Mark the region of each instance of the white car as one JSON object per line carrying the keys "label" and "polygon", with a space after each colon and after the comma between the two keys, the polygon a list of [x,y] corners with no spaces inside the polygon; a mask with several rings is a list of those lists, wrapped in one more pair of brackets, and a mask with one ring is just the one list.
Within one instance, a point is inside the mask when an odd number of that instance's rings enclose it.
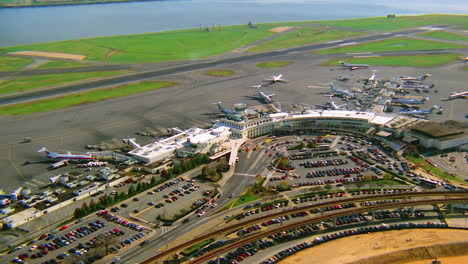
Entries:
{"label": "white car", "polygon": [[207,213],[205,211],[201,211],[203,212],[198,213],[198,217],[200,217],[204,215],[205,214]]}

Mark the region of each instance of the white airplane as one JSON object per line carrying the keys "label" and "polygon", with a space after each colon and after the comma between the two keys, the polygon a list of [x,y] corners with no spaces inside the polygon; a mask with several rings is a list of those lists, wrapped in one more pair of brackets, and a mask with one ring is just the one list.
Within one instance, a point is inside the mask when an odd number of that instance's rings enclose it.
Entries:
{"label": "white airplane", "polygon": [[409,83],[419,83],[427,78],[432,76],[431,74],[427,74],[427,73],[423,75],[418,77],[400,77],[400,80]]}
{"label": "white airplane", "polygon": [[264,79],[264,82],[276,83],[277,82],[286,82],[289,80],[283,79],[283,74],[280,74],[276,76],[270,76],[270,78],[268,78]]}
{"label": "white airplane", "polygon": [[45,147],[43,147],[36,152],[45,152],[47,156],[48,157],[54,159],[76,160],[92,160],[95,158],[88,154],[81,154],[83,155],[77,154],[72,154],[69,152],[68,152],[65,154],[60,154],[53,152],[48,151]]}
{"label": "white airplane", "polygon": [[339,61],[339,62],[342,66],[347,68],[352,71],[353,70],[355,70],[363,68],[368,68],[371,66],[368,64],[357,64],[347,63],[343,61]]}
{"label": "white airplane", "polygon": [[430,108],[423,110],[412,110],[400,111],[400,114],[406,115],[421,116],[428,115],[432,113],[434,109],[438,109],[440,111],[444,110],[440,107],[441,106],[435,105]]}
{"label": "white airplane", "polygon": [[336,88],[336,86],[332,83],[330,83],[331,91],[332,89],[333,94],[330,95],[333,96],[341,96],[347,98],[354,98],[355,96],[356,95],[348,90],[343,90]]}
{"label": "white airplane", "polygon": [[222,106],[220,101],[219,101],[215,104],[217,104],[219,111],[223,113],[228,119],[231,119],[235,121],[243,121],[244,119],[243,117],[240,113],[227,109]]}
{"label": "white airplane", "polygon": [[373,74],[369,77],[367,81],[368,81],[368,83],[372,82],[376,80],[376,74],[374,73],[378,70],[372,70]]}
{"label": "white airplane", "polygon": [[345,104],[341,105],[337,105],[331,98],[331,95],[330,97],[330,101],[329,101],[323,105],[315,105],[318,107],[326,109],[340,110],[344,108],[347,105]]}
{"label": "white airplane", "polygon": [[255,85],[257,86],[252,86],[256,88],[257,88],[257,96],[253,96],[254,98],[258,98],[261,99],[267,103],[272,103],[272,101],[273,101],[271,97],[276,95],[277,94],[272,94],[268,95],[263,92],[260,88],[263,85]]}
{"label": "white airplane", "polygon": [[458,92],[460,93],[454,92],[446,98],[444,99],[440,99],[444,101],[448,100],[459,99],[459,98],[464,99],[468,98],[468,91],[463,91],[465,92]]}

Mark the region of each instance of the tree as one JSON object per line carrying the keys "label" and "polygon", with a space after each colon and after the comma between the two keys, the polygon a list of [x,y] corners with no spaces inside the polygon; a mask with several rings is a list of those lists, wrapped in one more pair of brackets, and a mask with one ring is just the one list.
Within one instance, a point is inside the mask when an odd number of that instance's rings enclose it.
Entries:
{"label": "tree", "polygon": [[327,183],[324,187],[327,191],[327,192],[331,190],[333,187],[330,183]]}
{"label": "tree", "polygon": [[104,251],[106,256],[109,252],[109,249],[112,244],[116,244],[118,241],[117,242],[117,237],[113,235],[107,235],[101,234],[96,237],[96,240],[93,245],[96,249],[100,249]]}
{"label": "tree", "polygon": [[128,196],[132,196],[136,194],[135,188],[133,184],[129,187],[128,192]]}
{"label": "tree", "polygon": [[156,179],[153,175],[150,181],[150,184],[152,187],[156,185]]}
{"label": "tree", "polygon": [[164,169],[161,171],[161,177],[164,178],[168,178],[168,170]]}
{"label": "tree", "polygon": [[76,218],[80,218],[82,216],[82,212],[80,208],[76,208],[74,212],[74,217]]}
{"label": "tree", "polygon": [[389,173],[385,173],[383,176],[383,179],[386,180],[392,180],[394,176]]}
{"label": "tree", "polygon": [[291,189],[291,187],[287,181],[280,181],[277,188],[278,188],[278,191],[286,191]]}

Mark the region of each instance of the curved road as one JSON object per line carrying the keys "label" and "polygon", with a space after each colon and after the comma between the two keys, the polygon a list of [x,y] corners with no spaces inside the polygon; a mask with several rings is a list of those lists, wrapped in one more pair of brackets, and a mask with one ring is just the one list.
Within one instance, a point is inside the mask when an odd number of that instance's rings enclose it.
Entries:
{"label": "curved road", "polygon": [[317,44],[262,53],[245,55],[238,56],[205,61],[173,67],[123,75],[114,77],[110,77],[103,79],[58,87],[51,89],[44,89],[21,94],[17,94],[0,96],[0,106],[57,96],[76,92],[89,90],[122,84],[130,83],[143,80],[196,70],[204,69],[217,66],[242,62],[255,59],[261,59],[285,55],[289,53],[304,52],[327,48],[337,47],[347,43],[357,43],[373,41],[411,34],[415,34],[427,31],[422,29],[410,29],[408,30],[360,37],[341,42],[332,42]]}

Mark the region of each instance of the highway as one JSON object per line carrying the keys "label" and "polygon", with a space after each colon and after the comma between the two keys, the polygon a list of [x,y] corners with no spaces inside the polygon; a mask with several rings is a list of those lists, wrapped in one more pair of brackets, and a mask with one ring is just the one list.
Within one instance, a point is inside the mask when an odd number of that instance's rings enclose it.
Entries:
{"label": "highway", "polygon": [[[33,91],[27,93],[10,95],[0,96],[0,106],[41,99],[77,92],[107,87],[122,84],[126,84],[139,81],[160,77],[186,72],[198,70],[225,65],[253,60],[263,59],[285,55],[290,53],[305,52],[328,48],[337,47],[347,43],[339,42],[315,44],[301,47],[292,48],[275,51],[231,57],[192,63],[179,66],[128,74],[70,85],[65,85],[58,88],[50,89],[44,89]],[[421,33],[427,31],[422,29],[410,29],[405,31],[393,32],[386,34],[379,34],[355,38],[349,41],[354,43],[358,43],[381,40],[404,35]]]}
{"label": "highway", "polygon": [[[222,228],[200,236],[170,249],[170,250],[160,253],[144,262],[142,263],[152,263],[147,261],[153,261],[169,254],[172,254],[195,243],[206,240],[215,234],[228,232],[233,230],[269,219],[288,214],[337,204],[348,203],[352,203],[364,201],[369,201],[381,199],[392,199],[402,197],[432,197],[436,196],[459,197],[457,196],[464,197],[468,196],[468,193],[462,192],[415,192],[411,193],[407,193],[380,195],[366,196],[343,199],[336,200],[293,208],[261,217],[251,219]],[[210,221],[215,217],[220,217],[219,215],[205,218],[199,218],[187,225],[182,227],[180,226],[173,229],[168,232],[150,239],[151,248],[157,249],[167,245],[167,241],[171,241],[180,236],[182,236],[195,227]],[[129,254],[120,258],[123,260],[134,260],[134,257],[144,255],[144,251],[148,251],[148,247],[135,250]],[[397,206],[400,204],[393,203],[392,206]]]}

